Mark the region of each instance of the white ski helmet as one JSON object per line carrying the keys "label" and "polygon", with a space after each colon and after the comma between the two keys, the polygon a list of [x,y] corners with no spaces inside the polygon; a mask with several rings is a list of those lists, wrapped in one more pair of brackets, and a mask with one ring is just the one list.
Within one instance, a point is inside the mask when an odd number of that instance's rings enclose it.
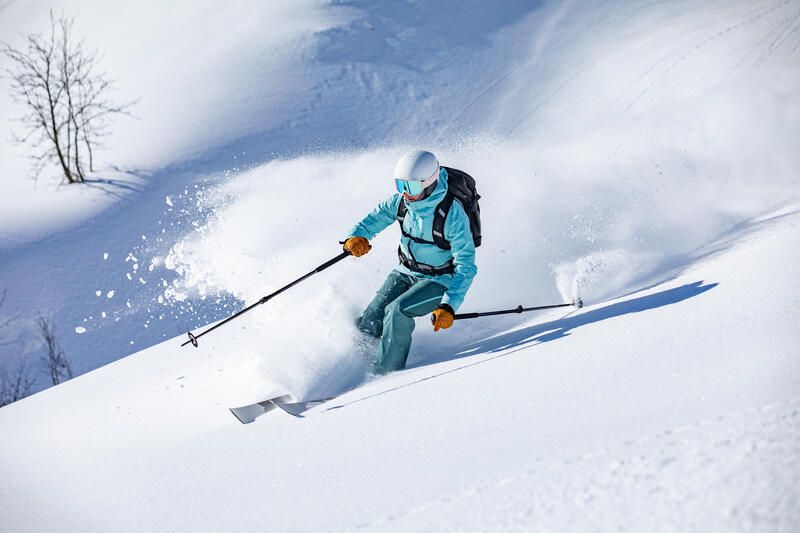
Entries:
{"label": "white ski helmet", "polygon": [[398,161],[394,170],[394,180],[424,181],[432,177],[439,169],[439,163],[436,157],[431,152],[419,150],[406,152]]}

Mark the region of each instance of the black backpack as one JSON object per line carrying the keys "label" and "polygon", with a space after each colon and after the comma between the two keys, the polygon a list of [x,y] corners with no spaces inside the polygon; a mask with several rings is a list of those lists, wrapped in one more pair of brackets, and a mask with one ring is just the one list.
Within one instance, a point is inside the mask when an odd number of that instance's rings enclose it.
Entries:
{"label": "black backpack", "polygon": [[479,247],[482,241],[479,199],[474,178],[462,171],[448,167],[444,167],[447,173],[448,191],[444,198],[436,207],[433,224],[433,242],[413,237],[405,232],[402,225],[407,211],[405,200],[401,201],[398,208],[397,219],[400,224],[402,234],[415,242],[433,244],[445,250],[450,250],[450,244],[444,239],[444,229],[445,221],[454,200],[458,200],[462,205],[469,219],[474,246]]}

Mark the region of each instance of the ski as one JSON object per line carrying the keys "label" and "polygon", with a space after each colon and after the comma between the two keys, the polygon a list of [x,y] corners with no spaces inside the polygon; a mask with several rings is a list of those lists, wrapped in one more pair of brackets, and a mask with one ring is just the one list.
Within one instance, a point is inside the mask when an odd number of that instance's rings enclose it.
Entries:
{"label": "ski", "polygon": [[238,420],[244,424],[251,423],[258,417],[277,408],[291,415],[299,418],[303,418],[303,413],[312,408],[335,398],[333,397],[299,402],[291,401],[291,396],[285,395],[278,397],[272,398],[259,402],[235,408],[228,408],[231,412]]}
{"label": "ski", "polygon": [[272,404],[295,417],[302,418],[305,412],[312,408],[327,402],[335,398],[335,396],[326,398],[297,402],[292,402],[287,400],[286,397],[273,400]]}
{"label": "ski", "polygon": [[279,402],[283,402],[289,400],[290,396],[281,396],[254,403],[239,407],[229,409],[231,412],[241,423],[246,424],[253,422],[258,417],[279,407]]}

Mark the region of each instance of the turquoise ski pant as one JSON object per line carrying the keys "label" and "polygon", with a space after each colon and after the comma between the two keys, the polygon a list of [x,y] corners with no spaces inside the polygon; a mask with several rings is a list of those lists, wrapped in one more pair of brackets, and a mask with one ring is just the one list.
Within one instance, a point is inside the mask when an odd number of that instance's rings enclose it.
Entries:
{"label": "turquoise ski pant", "polygon": [[393,270],[357,322],[358,329],[371,336],[381,338],[376,359],[372,371],[377,374],[383,374],[404,368],[409,352],[415,323],[413,318],[428,315],[437,308],[446,290],[446,286],[429,279],[418,279]]}

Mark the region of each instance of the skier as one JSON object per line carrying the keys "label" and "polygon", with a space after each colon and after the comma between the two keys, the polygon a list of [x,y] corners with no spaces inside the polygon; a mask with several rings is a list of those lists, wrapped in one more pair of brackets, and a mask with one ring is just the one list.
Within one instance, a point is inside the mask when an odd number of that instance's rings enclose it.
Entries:
{"label": "skier", "polygon": [[398,253],[401,262],[388,276],[383,285],[357,321],[358,330],[380,340],[373,368],[374,373],[383,374],[404,368],[410,348],[415,318],[432,313],[433,330],[446,329],[453,324],[455,312],[461,304],[477,272],[475,261],[475,246],[470,226],[470,218],[459,201],[453,201],[444,219],[443,236],[450,250],[441,248],[441,235],[434,235],[434,221],[436,208],[445,197],[448,190],[448,172],[431,152],[424,151],[411,151],[401,157],[394,170],[394,179],[398,192],[381,202],[352,229],[343,243],[344,249],[359,258],[371,249],[369,241],[377,234],[396,221],[400,221],[402,236]]}

